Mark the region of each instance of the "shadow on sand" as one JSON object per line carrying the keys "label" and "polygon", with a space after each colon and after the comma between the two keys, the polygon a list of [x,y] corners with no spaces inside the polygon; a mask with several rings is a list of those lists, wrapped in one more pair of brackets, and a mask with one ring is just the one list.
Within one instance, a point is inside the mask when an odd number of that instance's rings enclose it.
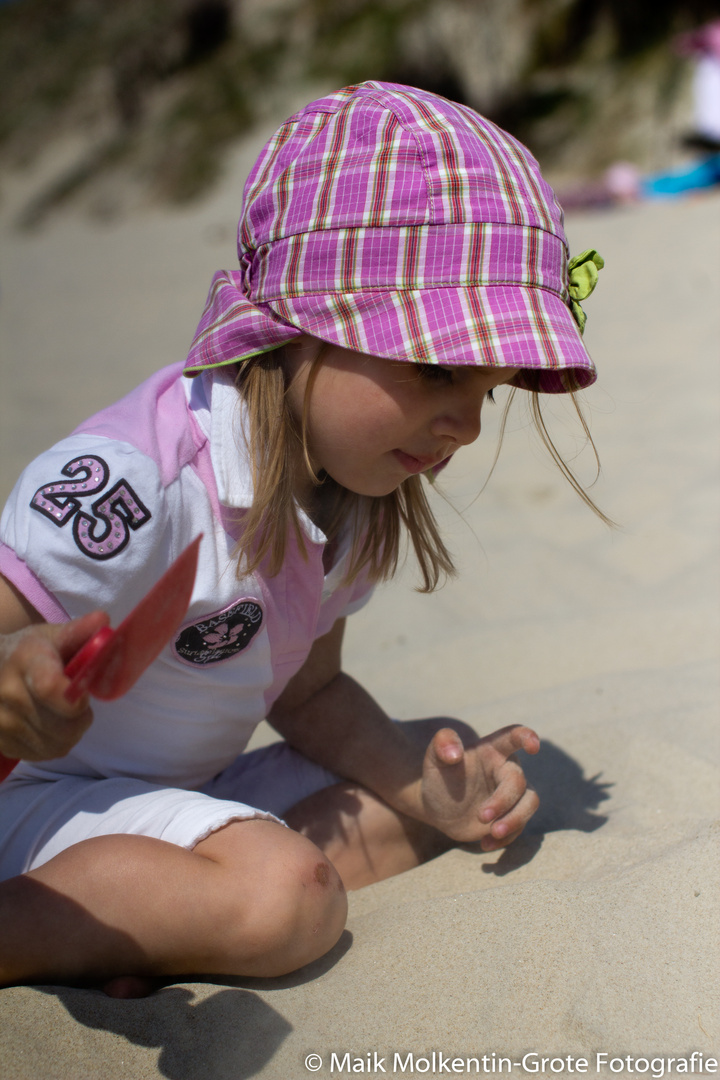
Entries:
{"label": "shadow on sand", "polygon": [[541,753],[536,756],[522,755],[522,765],[530,787],[536,790],[540,798],[540,806],[521,836],[505,850],[496,862],[483,864],[483,872],[503,876],[530,862],[541,848],[544,836],[548,832],[570,830],[593,832],[606,823],[608,817],[595,812],[601,803],[609,798],[608,790],[613,784],[600,781],[601,773],[586,779],[579,763],[551,741],[543,740]]}
{"label": "shadow on sand", "polygon": [[[294,1028],[280,1013],[254,992],[251,988],[270,990],[299,985],[317,978],[333,967],[351,946],[353,937],[346,930],[336,946],[323,958],[288,976],[272,979],[232,979],[219,976],[207,979],[192,976],[186,981],[194,983],[193,989],[178,984],[166,985],[150,996],[140,999],[120,1000],[109,998],[102,991],[57,986],[36,988],[57,998],[74,1020],[88,1028],[109,1032],[139,1047],[158,1048],[157,1073],[171,1080],[245,1080],[255,1075],[269,1062]],[[202,982],[223,986],[205,995],[196,986]]]}

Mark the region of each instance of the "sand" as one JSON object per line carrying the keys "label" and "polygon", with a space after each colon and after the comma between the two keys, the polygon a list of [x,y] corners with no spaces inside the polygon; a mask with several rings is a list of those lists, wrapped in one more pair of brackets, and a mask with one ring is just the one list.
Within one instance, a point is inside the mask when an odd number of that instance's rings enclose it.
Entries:
{"label": "sand", "polygon": [[[677,1068],[713,1076],[712,1057],[720,1058],[718,863],[720,796],[718,717],[718,598],[720,350],[720,196],[712,196],[569,218],[572,251],[595,245],[608,261],[597,292],[588,302],[587,340],[602,376],[585,398],[603,469],[592,496],[621,527],[610,531],[574,495],[532,437],[522,407],[514,406],[496,471],[478,499],[493,456],[500,407],[488,416],[482,438],[449,469],[442,486],[456,509],[439,504],[462,573],[432,598],[414,593],[411,571],[386,588],[349,624],[347,666],[395,716],[459,715],[484,732],[515,721],[534,725],[543,739],[543,752],[525,763],[543,803],[523,837],[501,855],[456,850],[413,872],[352,894],[347,930],[332,954],[311,967],[284,979],[180,982],[140,1001],[113,1001],[94,991],[55,986],[0,990],[0,1076],[5,1080],[168,1077],[174,1080],[300,1080],[303,1076],[385,1075],[658,1076]],[[184,355],[214,268],[233,265],[234,222],[242,178],[264,132],[239,149],[223,187],[191,212],[140,211],[125,221],[97,225],[70,213],[37,235],[19,237],[7,229],[14,193],[5,205],[0,270],[0,342],[3,370],[0,494],[7,494],[22,463],[154,369]],[[567,454],[582,448],[570,414],[554,404],[552,429]],[[575,464],[584,479],[593,477],[592,455],[583,450]]]}

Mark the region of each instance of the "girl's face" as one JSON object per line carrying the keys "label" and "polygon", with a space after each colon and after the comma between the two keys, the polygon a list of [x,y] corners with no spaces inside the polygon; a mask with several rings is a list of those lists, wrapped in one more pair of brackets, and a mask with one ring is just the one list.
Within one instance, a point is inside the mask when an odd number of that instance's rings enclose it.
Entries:
{"label": "girl's face", "polygon": [[[482,404],[492,389],[511,380],[520,369],[458,366],[417,365],[354,352],[335,346],[325,346],[311,386],[307,408],[307,430],[310,459],[316,474],[324,470],[334,481],[358,495],[377,496],[389,494],[411,475],[431,469],[479,436]],[[297,423],[301,422],[310,372],[321,342],[303,335],[288,348],[289,404]],[[299,491],[300,498],[310,490]]]}

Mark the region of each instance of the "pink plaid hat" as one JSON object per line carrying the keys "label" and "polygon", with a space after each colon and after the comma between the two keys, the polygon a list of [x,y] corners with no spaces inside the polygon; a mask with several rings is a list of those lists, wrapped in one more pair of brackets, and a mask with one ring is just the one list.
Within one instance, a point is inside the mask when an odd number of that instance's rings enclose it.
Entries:
{"label": "pink plaid hat", "polygon": [[399,85],[367,81],[313,102],[291,117],[267,143],[247,181],[238,236],[240,270],[217,272],[184,369],[187,376],[267,352],[304,333],[347,349],[407,362],[522,368],[514,382],[525,389],[565,392],[569,372],[576,387],[587,386],[597,378],[570,306],[568,255],[562,212],[531,154],[513,138],[469,108],[427,92]]}

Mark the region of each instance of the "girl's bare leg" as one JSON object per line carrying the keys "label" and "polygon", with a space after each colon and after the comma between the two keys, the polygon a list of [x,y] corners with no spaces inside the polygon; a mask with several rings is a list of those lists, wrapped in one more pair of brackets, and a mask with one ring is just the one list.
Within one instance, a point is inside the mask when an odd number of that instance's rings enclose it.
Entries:
{"label": "girl's bare leg", "polygon": [[[347,889],[353,890],[401,873],[435,857],[452,847],[454,842],[437,829],[399,813],[371,792],[354,783],[342,783],[319,791],[296,805],[284,816],[287,823],[315,843],[338,870]],[[425,748],[436,732],[451,726],[460,736],[466,749],[476,747],[481,741],[475,732],[465,724],[443,718],[404,722],[404,726],[414,740]],[[484,850],[490,851],[505,845],[517,835],[512,825],[504,826],[497,836],[487,835],[482,844]],[[518,794],[524,805],[523,813],[532,813],[538,804],[536,793],[526,789],[521,770],[517,767]],[[498,732],[483,741],[504,743],[503,732]],[[445,784],[443,769],[438,771],[438,784]],[[426,757],[426,768],[433,769],[432,759]],[[506,760],[514,761],[511,754]]]}
{"label": "girl's bare leg", "polygon": [[166,976],[194,972],[213,974],[270,976],[288,973],[326,953],[339,938],[345,923],[347,904],[341,878],[327,859],[308,839],[272,821],[254,820],[231,823],[198,844],[192,852],[153,838],[118,835],[89,839],[70,848],[36,870],[0,884],[0,984],[52,980],[107,979],[126,974]]}
{"label": "girl's bare leg", "polygon": [[439,855],[450,848],[453,842],[437,830],[397,812],[368,790],[352,783],[342,783],[322,790],[299,803],[284,816],[287,823],[319,847],[336,868],[348,890],[354,890],[409,870]]}

